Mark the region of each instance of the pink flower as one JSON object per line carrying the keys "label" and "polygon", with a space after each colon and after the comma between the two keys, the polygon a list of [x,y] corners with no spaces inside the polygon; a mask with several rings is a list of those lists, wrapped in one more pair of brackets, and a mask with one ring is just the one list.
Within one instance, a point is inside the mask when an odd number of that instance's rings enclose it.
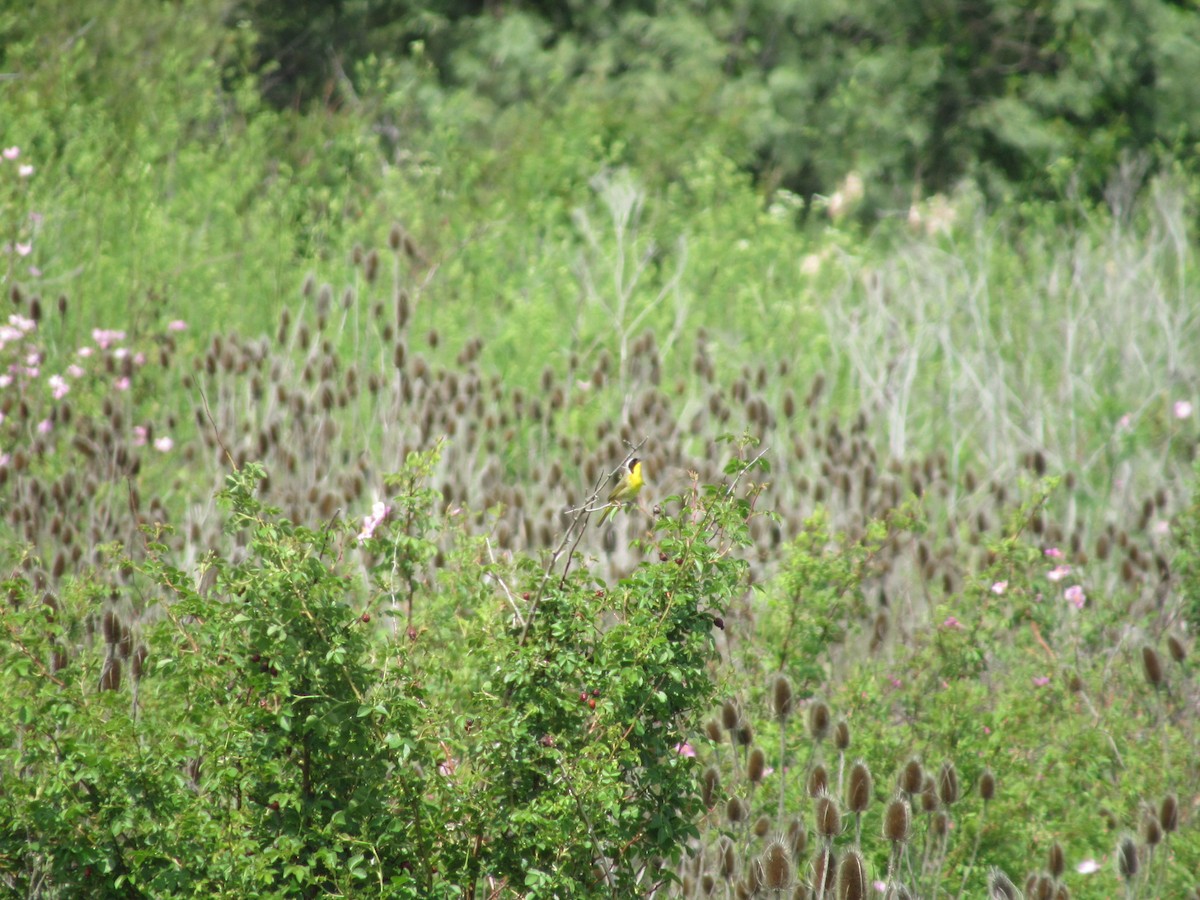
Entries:
{"label": "pink flower", "polygon": [[11,459],[10,454],[6,453],[0,453],[0,468],[7,467]]}
{"label": "pink flower", "polygon": [[104,329],[93,329],[92,334],[93,339],[101,349],[106,349],[112,344],[125,339],[126,335],[124,331]]}
{"label": "pink flower", "polygon": [[1182,419],[1189,418],[1193,412],[1193,404],[1185,400],[1178,400],[1173,405],[1173,414],[1178,419]]}
{"label": "pink flower", "polygon": [[144,426],[139,426],[141,425],[133,427],[133,442],[134,446],[143,446],[147,443],[148,429]]}
{"label": "pink flower", "polygon": [[373,504],[372,513],[364,517],[363,526],[357,538],[358,542],[361,543],[373,537],[374,531],[387,517],[390,512],[390,508],[380,500]]}
{"label": "pink flower", "polygon": [[1101,869],[1101,864],[1094,859],[1088,858],[1077,864],[1076,871],[1080,874],[1087,875],[1095,873]]}
{"label": "pink flower", "polygon": [[94,352],[93,348],[84,346],[78,349],[77,354],[78,356],[86,358],[91,356]]}
{"label": "pink flower", "polygon": [[154,448],[163,453],[170,451],[173,447],[173,439],[169,436],[162,436],[154,440]]}
{"label": "pink flower", "polygon": [[53,427],[53,424],[50,419],[45,419],[37,424],[37,431],[42,434],[47,434],[51,432]]}
{"label": "pink flower", "polygon": [[28,256],[32,249],[32,243],[25,243],[19,242],[15,244],[15,249],[18,256],[23,257]]}
{"label": "pink flower", "polygon": [[122,347],[118,347],[113,350],[114,358],[121,360],[126,358],[130,352],[128,348]]}
{"label": "pink flower", "polygon": [[13,375],[6,373],[0,375],[0,388],[7,387],[12,384],[13,380]]}
{"label": "pink flower", "polygon": [[122,376],[115,381],[114,384],[115,389],[119,391],[126,391],[130,388],[131,382],[128,376]]}
{"label": "pink flower", "polygon": [[180,332],[186,330],[188,326],[185,321],[176,319],[168,323],[167,330],[173,332]]}
{"label": "pink flower", "polygon": [[942,622],[942,627],[948,629],[961,629],[961,623],[953,616],[949,616]]}
{"label": "pink flower", "polygon": [[1170,524],[1168,520],[1159,519],[1154,522],[1151,527],[1152,533],[1158,536],[1164,536],[1170,534]]}
{"label": "pink flower", "polygon": [[76,364],[72,363],[67,368],[67,374],[76,379],[82,377],[85,373],[84,369]]}
{"label": "pink flower", "polygon": [[1050,678],[1043,676],[1039,676],[1032,679],[1034,686],[1039,687],[1043,687],[1047,686],[1050,682]]}
{"label": "pink flower", "polygon": [[140,367],[146,364],[146,357],[143,352],[139,352],[134,355],[133,360],[134,364]]}
{"label": "pink flower", "polygon": [[676,745],[674,748],[676,752],[685,757],[693,758],[697,755],[694,749],[688,742],[683,742]]}
{"label": "pink flower", "polygon": [[997,595],[1003,595],[1007,589],[1008,583],[1007,581],[999,581],[992,584],[991,589],[992,592]]}
{"label": "pink flower", "polygon": [[1048,572],[1046,576],[1050,581],[1057,582],[1063,580],[1071,571],[1071,566],[1064,564],[1056,567]]}
{"label": "pink flower", "polygon": [[10,161],[18,158],[20,154],[20,148],[17,146],[12,146],[4,149],[2,152],[3,158]]}
{"label": "pink flower", "polygon": [[48,380],[54,399],[60,399],[69,392],[70,387],[63,376],[56,374],[50,376]]}
{"label": "pink flower", "polygon": [[24,178],[31,176],[34,172],[34,167],[31,165],[23,164],[18,167],[18,173],[19,177]]}
{"label": "pink flower", "polygon": [[35,350],[26,354],[25,361],[26,366],[35,367],[39,365],[42,360],[41,353]]}
{"label": "pink flower", "polygon": [[1086,601],[1086,596],[1081,586],[1077,584],[1066,589],[1064,593],[1064,598],[1078,609],[1082,609]]}
{"label": "pink flower", "polygon": [[1052,547],[1044,550],[1044,556],[1055,559],[1059,559],[1063,558],[1063,553],[1058,547]]}

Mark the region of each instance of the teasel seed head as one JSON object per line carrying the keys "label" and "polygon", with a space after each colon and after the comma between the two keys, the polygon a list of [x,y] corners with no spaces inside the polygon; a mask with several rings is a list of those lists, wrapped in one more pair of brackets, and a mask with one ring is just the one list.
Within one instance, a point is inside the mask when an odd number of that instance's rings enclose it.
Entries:
{"label": "teasel seed head", "polygon": [[828,736],[831,724],[831,714],[828,705],[822,701],[816,701],[809,709],[808,725],[811,738],[819,744]]}
{"label": "teasel seed head", "polygon": [[849,749],[851,741],[850,729],[845,720],[839,720],[834,730],[834,740],[835,746],[838,751],[843,753]]}
{"label": "teasel seed head", "polygon": [[1126,881],[1130,881],[1137,875],[1139,868],[1139,862],[1137,845],[1131,836],[1125,835],[1119,841],[1117,851],[1117,866],[1120,877]]}
{"label": "teasel seed head", "polygon": [[795,861],[803,857],[807,847],[807,831],[803,822],[800,818],[795,818],[789,823],[786,835],[786,840]]}
{"label": "teasel seed head", "polygon": [[1154,648],[1145,644],[1142,649],[1142,658],[1144,675],[1148,683],[1155,689],[1161,688],[1164,682],[1164,672],[1160,656]]}
{"label": "teasel seed head", "polygon": [[865,861],[861,853],[857,850],[850,850],[842,859],[839,866],[837,882],[837,894],[838,900],[865,900],[867,893],[867,887],[868,881]]}
{"label": "teasel seed head", "polygon": [[779,723],[785,723],[793,711],[794,694],[790,680],[784,673],[777,673],[772,680],[772,694],[774,714]]}
{"label": "teasel seed head", "polygon": [[1065,871],[1065,855],[1062,846],[1058,841],[1054,841],[1049,848],[1047,860],[1047,870],[1054,879],[1060,879]]}
{"label": "teasel seed head", "polygon": [[1181,664],[1185,662],[1187,657],[1187,651],[1186,644],[1176,635],[1172,634],[1167,637],[1168,649],[1171,657],[1175,662]]}
{"label": "teasel seed head", "polygon": [[1144,844],[1149,847],[1156,847],[1163,839],[1163,829],[1157,813],[1153,808],[1146,808],[1143,812],[1141,824],[1141,836]]}
{"label": "teasel seed head", "polygon": [[762,857],[763,879],[763,885],[768,891],[782,892],[791,886],[794,876],[794,870],[792,858],[787,846],[783,840],[777,838],[768,843]]}
{"label": "teasel seed head", "polygon": [[812,889],[816,897],[822,897],[834,889],[836,870],[836,856],[831,845],[820,847],[814,857],[812,865],[813,872],[812,883]]}
{"label": "teasel seed head", "polygon": [[884,838],[893,844],[904,844],[911,838],[911,826],[912,818],[911,809],[906,799],[902,795],[898,795],[889,802],[884,815],[883,834]]}
{"label": "teasel seed head", "polygon": [[1037,873],[1030,873],[1025,883],[1025,895],[1028,900],[1052,900],[1054,885],[1052,879],[1043,874]]}
{"label": "teasel seed head", "polygon": [[864,813],[870,802],[872,791],[872,779],[866,762],[860,759],[852,766],[848,783],[847,804],[850,811],[859,814]]}
{"label": "teasel seed head", "polygon": [[722,836],[718,843],[719,872],[722,878],[728,882],[736,875],[737,867],[737,859],[734,849],[733,841],[728,836]]}
{"label": "teasel seed head", "polygon": [[759,838],[765,837],[770,830],[770,819],[766,814],[758,816],[754,824],[752,830],[755,836]]}
{"label": "teasel seed head", "polygon": [[809,774],[806,786],[809,796],[815,798],[828,790],[828,773],[824,766],[818,763],[812,769]]}
{"label": "teasel seed head", "polygon": [[714,719],[710,719],[705,726],[705,733],[708,738],[715,743],[721,743],[724,739],[724,732],[720,723]]}
{"label": "teasel seed head", "polygon": [[982,800],[986,803],[992,800],[995,794],[996,784],[996,780],[994,775],[990,769],[986,769],[981,776],[979,784],[979,790]]}
{"label": "teasel seed head", "polygon": [[952,761],[947,760],[943,764],[940,771],[938,785],[938,795],[943,804],[947,806],[953,805],[959,799],[959,789],[956,769]]}
{"label": "teasel seed head", "polygon": [[939,808],[939,799],[934,781],[931,776],[926,776],[920,796],[922,812],[930,813]]}
{"label": "teasel seed head", "polygon": [[924,772],[920,762],[916,757],[909,759],[901,773],[899,784],[900,788],[908,795],[915,795],[922,790],[924,779]]}
{"label": "teasel seed head", "polygon": [[720,777],[719,770],[714,766],[710,765],[703,771],[701,784],[702,792],[702,799],[706,808],[710,809],[715,805],[718,792],[720,788]]}
{"label": "teasel seed head", "polygon": [[989,900],[1020,900],[1021,894],[1008,876],[998,868],[994,868],[989,872],[988,883],[988,894]]}
{"label": "teasel seed head", "polygon": [[893,883],[887,887],[884,895],[883,900],[913,900],[913,896],[909,890],[903,884],[897,883]]}
{"label": "teasel seed head", "polygon": [[740,723],[741,717],[739,708],[735,701],[731,699],[727,699],[722,706],[722,725],[728,731],[735,731]]}
{"label": "teasel seed head", "polygon": [[1177,797],[1173,792],[1164,797],[1161,802],[1159,814],[1159,819],[1163,831],[1169,834],[1175,832],[1178,827],[1178,801]]}
{"label": "teasel seed head", "polygon": [[726,809],[727,820],[733,824],[740,823],[746,819],[748,812],[746,805],[741,799],[736,796],[731,796],[727,802]]}
{"label": "teasel seed head", "polygon": [[764,776],[766,765],[765,754],[760,747],[754,747],[750,752],[747,765],[747,776],[751,783],[756,785],[759,784]]}
{"label": "teasel seed head", "polygon": [[950,825],[950,819],[948,813],[943,809],[939,809],[933,815],[931,822],[931,829],[936,836],[940,838],[946,837],[949,831]]}
{"label": "teasel seed head", "polygon": [[816,796],[815,810],[816,832],[827,842],[832,841],[842,830],[841,812],[835,799],[826,792]]}
{"label": "teasel seed head", "polygon": [[736,742],[741,746],[749,746],[753,741],[754,732],[753,727],[749,722],[743,722],[737,729],[735,734]]}

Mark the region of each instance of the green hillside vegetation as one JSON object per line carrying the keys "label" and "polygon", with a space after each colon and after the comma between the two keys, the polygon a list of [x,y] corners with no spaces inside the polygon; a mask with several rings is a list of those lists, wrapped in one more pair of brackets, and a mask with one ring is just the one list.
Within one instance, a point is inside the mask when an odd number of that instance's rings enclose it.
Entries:
{"label": "green hillside vegetation", "polygon": [[[1200,897],[1200,691],[1193,650],[1200,619],[1200,318],[1196,314],[1200,13],[1179,3],[646,3],[50,2],[0,15],[0,275],[9,307],[0,326],[0,692],[0,885],[23,897]],[[649,484],[609,521],[600,520],[615,472],[632,456],[643,460]]]}

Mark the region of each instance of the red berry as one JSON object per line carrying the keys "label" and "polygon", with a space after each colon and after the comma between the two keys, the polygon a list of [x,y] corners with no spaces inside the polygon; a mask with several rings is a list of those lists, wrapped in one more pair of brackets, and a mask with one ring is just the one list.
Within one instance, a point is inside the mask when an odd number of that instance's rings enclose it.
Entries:
{"label": "red berry", "polygon": [[523,600],[528,601],[530,598],[530,593],[528,592],[523,592],[521,596]]}
{"label": "red berry", "polygon": [[582,702],[586,702],[588,698],[586,691],[580,693],[580,701]]}
{"label": "red berry", "polygon": [[365,612],[360,616],[362,623],[368,623],[371,621],[371,617],[369,613]]}
{"label": "red berry", "polygon": [[599,697],[600,695],[600,690],[598,689],[593,689],[591,694],[595,697]]}
{"label": "red berry", "polygon": [[683,557],[676,557],[674,561],[677,565],[682,565],[683,561]]}
{"label": "red berry", "polygon": [[269,805],[272,811],[278,812],[280,808],[280,805],[278,801],[272,801]]}
{"label": "red berry", "polygon": [[667,553],[664,551],[660,551],[659,558],[661,562],[666,562],[669,558]]}
{"label": "red berry", "polygon": [[589,698],[588,702],[589,708],[594,710],[596,706],[596,702],[595,699]]}

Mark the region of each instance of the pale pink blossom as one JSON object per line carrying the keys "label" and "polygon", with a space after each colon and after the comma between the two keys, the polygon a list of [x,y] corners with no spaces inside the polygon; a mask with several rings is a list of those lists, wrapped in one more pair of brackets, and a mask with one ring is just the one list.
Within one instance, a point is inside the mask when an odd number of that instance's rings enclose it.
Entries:
{"label": "pale pink blossom", "polygon": [[0,453],[0,468],[7,467],[11,459],[10,454],[6,453]]}
{"label": "pale pink blossom", "polygon": [[106,329],[101,329],[97,328],[92,330],[92,338],[101,349],[106,349],[114,343],[124,340],[126,336],[125,331]]}
{"label": "pale pink blossom", "polygon": [[1039,676],[1032,679],[1034,686],[1039,687],[1043,687],[1047,686],[1050,682],[1050,678],[1045,676]]}
{"label": "pale pink blossom", "polygon": [[998,581],[992,584],[991,589],[992,593],[999,595],[1003,595],[1008,587],[1008,581]]}
{"label": "pale pink blossom", "polygon": [[174,445],[173,439],[169,436],[162,436],[154,440],[154,448],[163,453],[170,451]]}
{"label": "pale pink blossom", "polygon": [[1064,598],[1078,609],[1082,609],[1086,602],[1086,596],[1081,586],[1077,584],[1069,587],[1064,591]]}
{"label": "pale pink blossom", "polygon": [[1158,536],[1164,536],[1170,534],[1170,524],[1167,520],[1159,519],[1154,522],[1151,527],[1152,533]]}
{"label": "pale pink blossom", "polygon": [[77,379],[81,377],[85,374],[85,370],[77,364],[71,363],[67,368],[67,374],[73,378]]}
{"label": "pale pink blossom", "polygon": [[119,391],[126,391],[130,388],[131,384],[130,378],[126,376],[122,376],[115,381],[114,384],[115,389]]}
{"label": "pale pink blossom", "polygon": [[683,742],[675,745],[674,750],[681,755],[686,757],[693,758],[696,756],[696,751],[688,742]]}
{"label": "pale pink blossom", "polygon": [[180,332],[186,330],[188,326],[185,321],[176,319],[168,323],[167,330],[173,332]]}
{"label": "pale pink blossom", "polygon": [[1046,576],[1050,580],[1054,582],[1061,581],[1071,573],[1071,567],[1066,564],[1062,564],[1049,571]]}
{"label": "pale pink blossom", "polygon": [[20,155],[20,148],[16,145],[5,148],[2,152],[3,158],[10,161],[17,159]]}
{"label": "pale pink blossom", "polygon": [[28,178],[34,173],[34,169],[33,165],[23,164],[18,167],[18,175],[22,178]]}
{"label": "pale pink blossom", "polygon": [[70,386],[62,375],[56,374],[50,376],[48,380],[54,399],[60,399],[69,392]]}
{"label": "pale pink blossom", "polygon": [[37,431],[42,434],[46,434],[50,433],[53,427],[53,422],[49,419],[44,419],[37,424]]}
{"label": "pale pink blossom", "polygon": [[28,242],[23,243],[18,241],[15,245],[15,251],[19,257],[24,257],[29,255],[32,250],[32,243]]}
{"label": "pale pink blossom", "polygon": [[361,543],[373,537],[374,531],[387,517],[390,512],[390,508],[381,501],[377,501],[373,504],[372,512],[364,517],[362,529],[359,534],[357,540]]}
{"label": "pale pink blossom", "polygon": [[77,355],[84,358],[90,357],[94,353],[94,349],[90,347],[84,347],[78,348]]}
{"label": "pale pink blossom", "polygon": [[953,630],[962,628],[961,623],[953,616],[949,616],[943,621],[942,626],[944,628]]}
{"label": "pale pink blossom", "polygon": [[145,365],[146,361],[146,355],[142,352],[138,352],[134,355],[133,360],[134,364],[140,367]]}
{"label": "pale pink blossom", "polygon": [[1083,860],[1075,866],[1076,870],[1079,874],[1087,875],[1095,873],[1101,869],[1101,864],[1094,859],[1089,858]]}
{"label": "pale pink blossom", "polygon": [[38,366],[42,360],[41,352],[34,350],[26,354],[25,361],[26,366],[33,367]]}
{"label": "pale pink blossom", "polygon": [[1052,547],[1044,550],[1044,555],[1049,558],[1060,559],[1064,556],[1063,552],[1057,547]]}
{"label": "pale pink blossom", "polygon": [[13,381],[13,375],[6,373],[2,373],[4,374],[0,374],[0,388],[4,388],[10,386]]}
{"label": "pale pink blossom", "polygon": [[113,350],[114,358],[121,360],[126,358],[130,353],[129,349],[124,347],[118,347]]}
{"label": "pale pink blossom", "polygon": [[148,429],[144,426],[138,425],[133,427],[133,442],[134,446],[143,446],[147,443]]}
{"label": "pale pink blossom", "polygon": [[1193,404],[1186,400],[1178,400],[1173,405],[1173,414],[1178,419],[1182,419],[1189,418],[1193,412]]}

